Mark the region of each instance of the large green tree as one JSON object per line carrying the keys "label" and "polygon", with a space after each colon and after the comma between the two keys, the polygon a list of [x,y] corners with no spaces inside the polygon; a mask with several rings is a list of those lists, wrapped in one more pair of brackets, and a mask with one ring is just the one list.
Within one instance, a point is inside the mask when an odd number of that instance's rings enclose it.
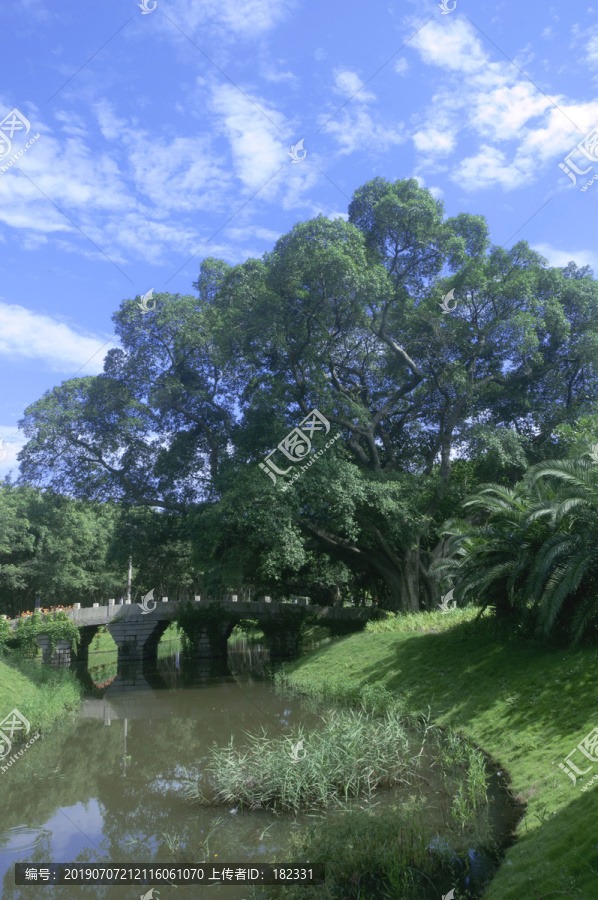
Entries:
{"label": "large green tree", "polygon": [[[158,295],[156,311],[142,316],[133,300],[126,300],[113,318],[123,347],[109,352],[102,376],[66,381],[28,409],[22,426],[30,440],[21,454],[23,478],[92,498],[109,498],[173,512],[190,520],[198,564],[226,582],[246,580],[261,590],[290,579],[306,593],[330,583],[332,571],[349,592],[368,590],[390,609],[430,607],[438,593],[429,569],[453,484],[454,457],[480,455],[493,445],[516,473],[547,454],[555,428],[597,408],[598,290],[588,269],[553,269],[523,241],[509,250],[490,245],[485,219],[468,213],[445,219],[442,205],[412,179],[391,183],[379,177],[355,191],[347,221],[318,218],[297,225],[263,256],[232,267],[219,260],[205,259],[196,285],[199,297]],[[257,464],[315,407],[344,435],[284,493],[266,477]],[[455,308],[445,314],[439,301],[452,290]]]}
{"label": "large green tree", "polygon": [[122,587],[124,570],[119,571],[110,556],[119,511],[113,506],[74,500],[51,491],[41,491],[29,486],[17,486],[6,480],[0,487],[0,612],[12,618],[24,610],[34,609],[38,597],[43,607],[81,603],[86,606],[114,595],[113,590]]}

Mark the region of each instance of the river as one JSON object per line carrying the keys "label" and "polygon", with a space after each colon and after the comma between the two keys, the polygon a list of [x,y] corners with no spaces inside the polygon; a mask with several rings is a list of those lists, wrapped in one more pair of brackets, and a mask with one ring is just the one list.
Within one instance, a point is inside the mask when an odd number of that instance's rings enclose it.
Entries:
{"label": "river", "polygon": [[[264,725],[271,734],[288,734],[291,725],[316,726],[321,719],[309,703],[279,695],[263,677],[267,651],[248,641],[230,644],[227,663],[185,670],[178,653],[163,647],[155,672],[119,672],[115,677],[101,678],[98,671],[110,674],[111,658],[102,670],[95,670],[96,680],[109,682],[98,690],[87,676],[87,695],[78,714],[67,719],[35,743],[0,778],[0,883],[5,900],[39,896],[40,885],[15,886],[14,863],[76,862],[80,865],[155,862],[191,866],[205,860],[234,864],[287,862],[285,850],[294,831],[314,821],[308,815],[295,817],[262,810],[244,811],[228,807],[207,808],[190,805],[185,796],[185,775],[200,775],[214,741],[220,746],[243,741],[244,731],[259,732]],[[45,886],[43,897],[140,898],[150,889],[142,886],[79,886]],[[244,900],[250,896],[244,886],[154,886],[155,899],[217,897]],[[492,786],[494,829],[505,836],[515,820],[498,781]],[[385,801],[396,792],[386,791]]]}

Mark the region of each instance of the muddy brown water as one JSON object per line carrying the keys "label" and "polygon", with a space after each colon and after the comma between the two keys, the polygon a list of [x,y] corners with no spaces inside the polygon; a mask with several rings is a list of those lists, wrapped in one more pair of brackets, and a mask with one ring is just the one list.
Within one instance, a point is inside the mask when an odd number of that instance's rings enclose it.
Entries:
{"label": "muddy brown water", "polygon": [[[50,898],[141,898],[150,886],[15,886],[14,863],[75,862],[80,865],[149,862],[188,866],[211,860],[216,864],[285,863],[292,834],[314,822],[310,816],[283,815],[264,810],[244,811],[229,807],[207,808],[189,805],[184,792],[185,773],[200,775],[213,744],[241,743],[245,732],[259,732],[264,725],[270,734],[288,734],[291,726],[317,727],[322,721],[313,704],[277,693],[264,676],[268,652],[258,644],[242,641],[230,645],[227,663],[189,669],[182,666],[179,654],[161,646],[161,658],[154,672],[117,671],[113,655],[84,677],[87,693],[79,712],[39,739],[0,778],[0,887],[3,900],[39,896]],[[488,817],[492,835],[500,843],[507,841],[518,817],[499,773],[490,778]],[[251,896],[243,886],[174,886],[154,885],[154,900],[218,897],[242,900]],[[446,836],[446,797],[434,769],[427,770],[424,762],[427,805],[425,824]],[[400,802],[400,787],[378,792],[370,805],[382,807]],[[467,835],[454,835],[451,844],[458,849],[467,848]],[[103,686],[95,687],[91,675]]]}

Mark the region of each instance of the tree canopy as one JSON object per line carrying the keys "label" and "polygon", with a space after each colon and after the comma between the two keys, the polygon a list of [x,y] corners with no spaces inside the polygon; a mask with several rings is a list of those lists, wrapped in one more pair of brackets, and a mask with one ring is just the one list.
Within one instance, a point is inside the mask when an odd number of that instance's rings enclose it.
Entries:
{"label": "tree canopy", "polygon": [[[446,219],[442,204],[413,179],[391,182],[377,177],[354,192],[346,220],[318,217],[298,224],[261,257],[233,266],[211,257],[202,262],[196,296],[157,294],[155,311],[141,316],[134,299],[125,299],[113,318],[122,347],[109,351],[102,375],[65,381],[27,409],[21,426],[29,439],[20,456],[23,480],[78,497],[148,507],[185,520],[195,560],[211,585],[252,585],[257,592],[279,594],[289,589],[323,599],[369,594],[388,609],[431,608],[438,596],[438,582],[429,565],[438,554],[442,521],[470,488],[484,479],[513,484],[529,465],[555,454],[558,430],[596,412],[598,347],[598,287],[588,267],[553,268],[523,240],[508,250],[491,244],[484,217],[467,213]],[[342,434],[286,491],[266,476],[258,464],[315,408]],[[443,312],[439,302],[452,291],[454,311]]]}

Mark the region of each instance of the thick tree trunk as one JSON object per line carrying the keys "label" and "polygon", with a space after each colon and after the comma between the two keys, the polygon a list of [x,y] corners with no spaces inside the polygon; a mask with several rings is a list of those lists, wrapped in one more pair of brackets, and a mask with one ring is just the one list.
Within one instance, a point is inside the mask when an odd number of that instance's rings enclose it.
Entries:
{"label": "thick tree trunk", "polygon": [[386,586],[386,596],[378,598],[380,607],[391,611],[414,612],[421,608],[420,598],[422,590],[428,603],[433,595],[433,585],[422,565],[419,537],[414,547],[404,550],[392,548],[381,533],[377,532],[379,549],[365,548],[325,531],[309,522],[301,522],[302,526],[316,541],[316,546],[331,555],[343,558],[351,565],[357,562],[362,566],[368,566]]}
{"label": "thick tree trunk", "polygon": [[420,609],[419,598],[420,583],[419,574],[419,548],[404,552],[402,559],[397,560],[398,566],[383,553],[366,549],[360,549],[361,560],[369,565],[383,582],[386,588],[386,597],[379,597],[376,591],[376,598],[380,608],[403,612],[416,611]]}
{"label": "thick tree trunk", "polygon": [[401,610],[407,612],[414,612],[419,610],[420,606],[420,550],[418,541],[418,545],[405,551],[403,557],[404,564],[401,573],[402,588],[401,597]]}

